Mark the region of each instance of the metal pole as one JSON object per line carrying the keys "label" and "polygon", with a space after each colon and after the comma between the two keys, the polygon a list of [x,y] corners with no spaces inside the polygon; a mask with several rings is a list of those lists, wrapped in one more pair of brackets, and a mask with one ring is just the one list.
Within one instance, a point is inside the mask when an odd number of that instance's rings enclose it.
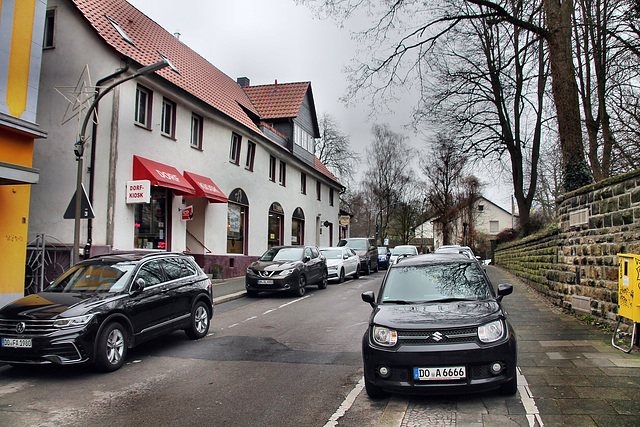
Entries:
{"label": "metal pole", "polygon": [[172,64],[167,58],[163,57],[163,60],[139,69],[137,73],[114,82],[96,97],[90,106],[84,118],[79,135],[78,141],[74,145],[74,152],[78,163],[76,187],[75,213],[74,224],[74,237],[73,260],[74,265],[79,261],[79,254],[81,202],[81,195],[83,195],[82,181],[84,145],[86,141],[85,133],[89,120],[94,113],[99,101],[114,88],[119,85],[142,75],[150,74],[160,69],[168,66],[175,70]]}

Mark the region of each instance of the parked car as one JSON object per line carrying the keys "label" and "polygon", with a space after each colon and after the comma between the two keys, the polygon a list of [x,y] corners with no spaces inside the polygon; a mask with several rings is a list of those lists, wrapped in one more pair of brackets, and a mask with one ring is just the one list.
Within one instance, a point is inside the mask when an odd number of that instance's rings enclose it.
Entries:
{"label": "parked car", "polygon": [[436,249],[434,253],[445,253],[462,254],[470,258],[470,259],[479,260],[479,257],[475,256],[474,252],[468,246],[452,245],[444,245]]}
{"label": "parked car", "polygon": [[93,363],[102,370],[111,371],[119,369],[125,361],[127,350],[148,339],[180,329],[184,330],[191,339],[198,339],[207,335],[213,311],[212,284],[207,276],[190,256],[172,253],[131,254],[102,255],[77,263],[42,292],[24,297],[5,306],[0,311],[0,361],[12,364],[43,364],[50,363],[62,365],[82,363]]}
{"label": "parked car", "polygon": [[327,247],[320,249],[321,253],[325,256],[327,264],[328,276],[328,280],[336,280],[340,283],[344,282],[346,276],[350,276],[357,280],[360,277],[359,272],[359,258],[353,249],[346,247]]}
{"label": "parked car", "polygon": [[298,296],[304,296],[307,284],[317,284],[319,289],[326,289],[328,276],[326,259],[316,246],[277,246],[269,249],[255,262],[249,265],[247,269],[245,283],[247,295],[251,297],[257,296],[260,291],[275,292],[289,291]]}
{"label": "parked car", "polygon": [[402,258],[418,255],[418,250],[416,246],[412,245],[398,245],[392,249],[389,262],[391,265],[396,264]]}
{"label": "parked car", "polygon": [[371,273],[371,271],[377,272],[379,268],[378,263],[378,258],[377,243],[375,239],[371,238],[349,238],[340,240],[337,246],[340,247],[344,246],[351,247],[356,252],[360,259],[360,271],[367,275]]}
{"label": "parked car", "polygon": [[382,268],[387,269],[389,265],[389,261],[391,253],[391,252],[388,247],[383,247],[379,246],[378,249],[378,264],[379,268]]}
{"label": "parked car", "polygon": [[514,291],[511,284],[499,284],[497,295],[480,264],[462,255],[427,254],[408,258],[397,264],[391,265],[381,285],[377,299],[372,291],[363,292],[362,299],[373,307],[367,330],[362,339],[362,350],[366,391],[371,398],[381,398],[388,392],[416,394],[430,394],[471,392],[498,389],[504,394],[513,395],[517,390],[516,367],[516,335],[501,305],[502,298]]}

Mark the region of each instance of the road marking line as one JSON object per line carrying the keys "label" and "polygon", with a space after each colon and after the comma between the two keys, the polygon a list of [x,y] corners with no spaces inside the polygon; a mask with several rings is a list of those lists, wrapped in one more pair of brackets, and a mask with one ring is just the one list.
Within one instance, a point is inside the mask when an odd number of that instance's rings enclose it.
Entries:
{"label": "road marking line", "polygon": [[[307,295],[307,296],[302,297],[289,302],[283,304],[276,308],[268,310],[264,312],[260,315],[256,315],[248,318],[240,322],[236,323],[233,324],[227,327],[228,330],[229,329],[252,320],[257,319],[257,318],[278,310],[287,306],[303,300],[307,298],[311,297],[311,295]],[[224,330],[226,328],[221,328],[220,330]]]}
{"label": "road marking line", "polygon": [[347,396],[340,406],[327,422],[324,427],[333,427],[338,425],[338,419],[342,417],[349,410],[364,387],[364,377],[362,377],[351,392]]}
{"label": "road marking line", "polygon": [[527,381],[520,368],[521,367],[517,367],[517,380],[520,399],[526,412],[526,416],[530,427],[536,426],[536,420],[540,427],[545,426],[542,421],[532,393],[530,389]]}

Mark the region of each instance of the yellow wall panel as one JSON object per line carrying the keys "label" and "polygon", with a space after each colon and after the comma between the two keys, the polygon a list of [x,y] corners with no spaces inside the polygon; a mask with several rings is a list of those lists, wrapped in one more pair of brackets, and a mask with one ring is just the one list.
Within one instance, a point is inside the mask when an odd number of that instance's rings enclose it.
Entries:
{"label": "yellow wall panel", "polygon": [[7,87],[7,105],[12,116],[19,118],[26,109],[27,101],[27,91],[29,79],[29,74],[35,4],[36,0],[18,0],[15,5],[13,27],[11,43],[11,54],[9,64]]}

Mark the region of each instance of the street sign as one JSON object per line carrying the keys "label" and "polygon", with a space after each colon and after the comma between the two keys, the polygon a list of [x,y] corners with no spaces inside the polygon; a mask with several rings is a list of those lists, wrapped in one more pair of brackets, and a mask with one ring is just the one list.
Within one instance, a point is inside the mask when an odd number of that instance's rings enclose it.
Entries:
{"label": "street sign", "polygon": [[[82,191],[81,196],[81,204],[80,219],[91,219],[96,218],[92,207],[89,201],[83,184],[81,187]],[[75,211],[76,197],[77,191],[75,192],[63,216],[64,219],[75,219]]]}
{"label": "street sign", "polygon": [[181,212],[182,214],[182,220],[185,221],[191,220],[193,217],[193,206],[189,206],[184,208],[183,208]]}

